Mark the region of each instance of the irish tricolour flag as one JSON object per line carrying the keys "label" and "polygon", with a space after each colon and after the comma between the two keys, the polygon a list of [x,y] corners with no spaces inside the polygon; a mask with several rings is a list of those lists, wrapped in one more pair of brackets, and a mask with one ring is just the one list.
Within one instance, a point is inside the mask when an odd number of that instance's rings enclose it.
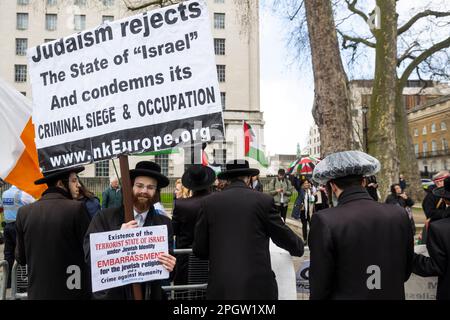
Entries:
{"label": "irish tricolour flag", "polygon": [[32,107],[30,102],[19,92],[0,79],[0,145],[1,149],[0,164],[0,178],[33,196],[38,199],[47,186],[43,185],[34,185],[34,181],[42,177],[38,164],[38,158],[34,138],[34,129],[31,120]]}
{"label": "irish tricolour flag", "polygon": [[248,157],[252,158],[258,161],[262,166],[267,167],[268,167],[268,162],[263,151],[258,143],[257,137],[251,127],[248,123],[244,121],[244,134],[245,140],[244,144],[245,148],[245,156]]}

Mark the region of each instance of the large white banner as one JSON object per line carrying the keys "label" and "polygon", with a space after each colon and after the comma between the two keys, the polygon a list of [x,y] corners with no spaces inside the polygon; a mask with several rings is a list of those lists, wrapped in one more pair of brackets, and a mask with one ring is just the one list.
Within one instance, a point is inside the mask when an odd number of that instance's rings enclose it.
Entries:
{"label": "large white banner", "polygon": [[169,273],[156,258],[163,253],[168,253],[168,247],[167,226],[162,225],[160,226],[155,226],[90,234],[91,273],[92,283],[92,291],[95,292],[132,283],[143,282],[159,279],[168,279]]}
{"label": "large white banner", "polygon": [[161,150],[184,144],[190,144],[223,139],[223,122],[220,92],[218,84],[211,27],[205,1],[186,1],[179,4],[144,13],[113,22],[106,22],[96,28],[43,44],[27,51],[33,94],[33,115],[40,166],[45,171],[113,158],[119,155]]}

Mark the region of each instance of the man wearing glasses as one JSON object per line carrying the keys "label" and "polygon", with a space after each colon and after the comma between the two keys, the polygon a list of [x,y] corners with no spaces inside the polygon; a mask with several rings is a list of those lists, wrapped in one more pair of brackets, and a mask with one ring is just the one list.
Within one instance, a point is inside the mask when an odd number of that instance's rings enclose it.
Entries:
{"label": "man wearing glasses", "polygon": [[[173,252],[173,231],[171,221],[168,217],[158,214],[153,205],[155,201],[157,191],[169,185],[169,179],[161,174],[161,169],[159,165],[153,162],[147,161],[142,161],[136,164],[136,168],[130,171],[130,176],[132,184],[133,209],[135,219],[125,223],[124,212],[123,206],[119,208],[110,208],[100,211],[92,220],[85,237],[84,249],[87,262],[90,266],[90,233],[105,232],[115,230],[157,225],[167,225],[169,244],[169,252]],[[128,300],[133,298],[131,284],[94,293],[94,298],[99,299],[123,299]],[[163,299],[165,296],[161,288],[161,280],[147,282],[142,284],[143,294],[144,299],[159,300]],[[176,262],[176,258],[169,254],[163,254],[158,259],[169,272],[173,271]]]}

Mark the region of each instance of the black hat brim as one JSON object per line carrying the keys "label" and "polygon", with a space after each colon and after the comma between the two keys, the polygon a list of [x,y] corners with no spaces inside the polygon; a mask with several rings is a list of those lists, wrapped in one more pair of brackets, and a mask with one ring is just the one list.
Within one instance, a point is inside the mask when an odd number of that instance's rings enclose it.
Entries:
{"label": "black hat brim", "polygon": [[182,185],[189,189],[193,191],[196,191],[206,189],[211,186],[214,181],[215,181],[216,177],[214,170],[208,167],[204,167],[204,169],[207,173],[205,178],[203,181],[199,182],[195,181],[191,179],[188,172],[185,172],[182,177]]}
{"label": "black hat brim", "polygon": [[65,175],[72,173],[72,172],[77,174],[85,170],[85,166],[77,166],[79,167],[64,168],[66,169],[57,170],[48,174],[47,173],[45,177],[39,179],[34,182],[35,185],[45,184],[58,178]]}
{"label": "black hat brim", "polygon": [[249,168],[244,168],[240,169],[236,169],[224,171],[219,173],[218,176],[219,179],[224,180],[231,178],[242,176],[255,176],[259,174],[261,172],[257,169]]}
{"label": "black hat brim", "polygon": [[436,197],[448,199],[450,200],[450,192],[445,189],[445,187],[439,187],[441,188],[437,188],[433,189],[433,195],[438,196]]}
{"label": "black hat brim", "polygon": [[168,178],[160,173],[156,171],[143,169],[134,169],[130,170],[130,177],[133,181],[136,177],[141,176],[145,176],[149,177],[154,178],[156,179],[158,184],[157,188],[160,189],[168,186],[170,182]]}

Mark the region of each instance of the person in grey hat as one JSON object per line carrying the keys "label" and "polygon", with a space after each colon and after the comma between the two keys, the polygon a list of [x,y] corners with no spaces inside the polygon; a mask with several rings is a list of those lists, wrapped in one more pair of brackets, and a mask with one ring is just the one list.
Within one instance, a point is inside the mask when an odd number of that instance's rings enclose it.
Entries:
{"label": "person in grey hat", "polygon": [[450,300],[450,206],[450,176],[444,179],[444,186],[436,188],[432,192],[436,197],[443,200],[447,206],[441,215],[441,219],[433,221],[429,224],[428,235],[426,245],[429,253],[429,257],[421,255],[415,254],[414,261],[413,272],[418,275],[423,277],[434,276],[438,276],[438,282],[436,300]]}
{"label": "person in grey hat", "polygon": [[[142,161],[137,163],[135,169],[130,170],[130,177],[132,186],[133,208],[134,220],[125,223],[125,218],[124,207],[104,209],[94,216],[86,233],[84,244],[84,249],[86,261],[90,266],[90,234],[93,233],[128,229],[156,225],[166,225],[168,233],[167,237],[168,241],[169,252],[173,252],[173,231],[170,219],[164,215],[158,214],[153,205],[156,200],[156,192],[161,189],[169,185],[169,179],[161,173],[161,168],[157,163],[149,161]],[[125,285],[93,293],[93,299],[116,300],[133,300],[132,285]],[[163,280],[155,280],[141,284],[142,294],[145,300],[161,300],[166,298],[161,286],[164,284]],[[176,265],[176,258],[170,254],[163,254],[157,258],[161,264],[171,273]]]}
{"label": "person in grey hat", "polygon": [[[72,200],[71,192],[76,193],[79,186],[77,173],[83,171],[85,167],[75,167],[44,173],[44,178],[37,180],[34,184],[47,184],[48,188],[39,200],[31,204],[24,206],[19,209],[16,221],[17,244],[16,249],[16,259],[20,265],[28,265],[28,299],[36,300],[55,300],[90,299],[90,290],[88,272],[84,261],[83,246],[83,238],[89,224],[89,216],[82,202]],[[78,279],[76,285],[73,280],[75,275]]]}
{"label": "person in grey hat", "polygon": [[209,277],[207,291],[207,299],[219,300],[228,299],[249,299],[270,300],[277,299],[278,293],[277,283],[271,265],[269,246],[269,239],[286,250],[292,255],[303,256],[304,245],[302,240],[284,224],[275,207],[273,198],[266,194],[254,190],[249,187],[251,177],[259,174],[259,170],[250,168],[248,161],[240,160],[234,160],[226,164],[226,170],[220,173],[218,177],[229,181],[229,185],[221,192],[214,193],[204,198],[201,202],[200,212],[195,231],[193,250],[194,254],[200,258],[209,259]]}
{"label": "person in grey hat", "polygon": [[414,245],[413,236],[407,212],[402,207],[375,202],[364,187],[364,177],[373,175],[380,170],[380,162],[368,154],[358,151],[345,151],[329,155],[316,166],[313,173],[313,178],[316,182],[329,185],[336,207],[322,210],[312,216],[310,233],[308,240],[310,251],[310,269],[309,274],[311,299],[405,299],[404,283],[411,275]]}

